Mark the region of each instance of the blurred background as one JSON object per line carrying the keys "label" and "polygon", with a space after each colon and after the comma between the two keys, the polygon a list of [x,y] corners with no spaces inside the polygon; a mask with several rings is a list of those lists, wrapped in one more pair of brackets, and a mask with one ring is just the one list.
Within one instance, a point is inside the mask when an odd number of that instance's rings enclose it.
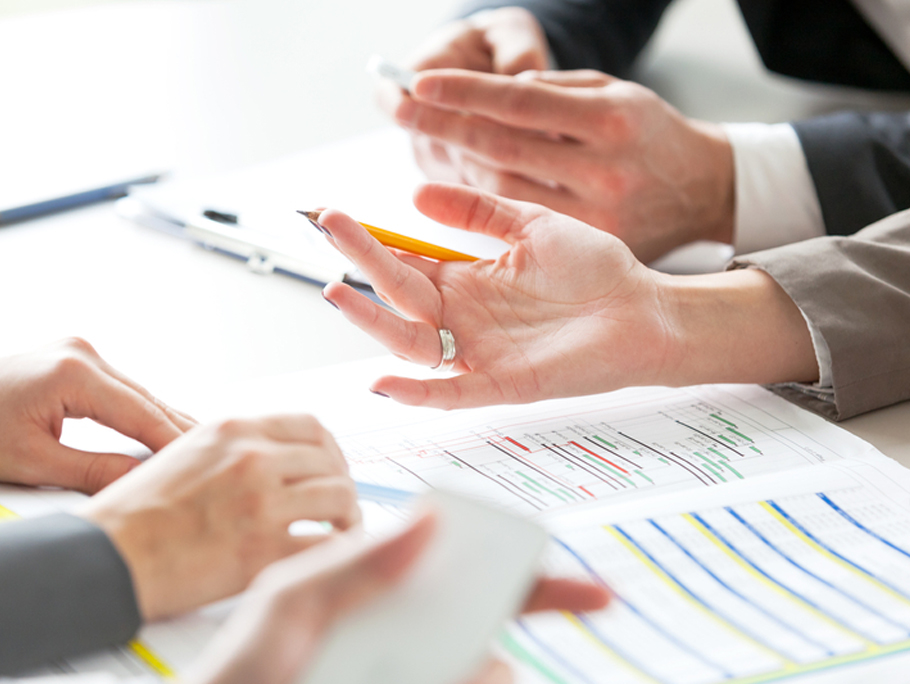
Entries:
{"label": "blurred background", "polygon": [[[135,172],[155,169],[190,175],[236,167],[349,136],[387,124],[371,102],[371,79],[363,67],[373,52],[400,62],[426,34],[457,12],[457,0],[332,0],[5,0],[0,1],[0,206],[16,204],[11,200],[37,183],[47,189],[55,178],[83,177],[88,187],[101,178],[122,179]],[[842,106],[863,107],[863,96],[848,91],[798,86],[764,73],[732,0],[677,0],[641,61],[640,78],[690,115],[717,120],[784,120]]]}
{"label": "blurred background", "polygon": [[[458,0],[8,0],[0,0],[0,208],[161,171],[182,179],[245,166],[390,125],[373,105],[366,61],[374,52],[399,62],[431,31],[457,12]],[[322,300],[319,288],[288,277],[255,275],[241,263],[118,218],[109,203],[0,229],[0,356],[34,348],[69,334],[85,336],[113,364],[174,404],[194,412],[209,387],[381,354],[382,346],[345,323]],[[861,93],[796,84],[764,73],[733,0],[676,0],[640,61],[639,78],[688,114],[712,120],[782,121],[845,106],[863,108],[869,103]]]}

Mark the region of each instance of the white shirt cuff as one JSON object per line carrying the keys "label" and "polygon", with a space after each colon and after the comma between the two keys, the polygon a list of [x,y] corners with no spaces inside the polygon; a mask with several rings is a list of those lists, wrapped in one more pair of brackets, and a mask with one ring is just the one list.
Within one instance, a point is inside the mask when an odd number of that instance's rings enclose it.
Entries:
{"label": "white shirt cuff", "polygon": [[736,202],[733,246],[736,254],[748,253],[824,235],[825,230],[818,198],[798,136],[790,124],[730,123],[722,125],[733,150],[734,161]]}
{"label": "white shirt cuff", "polygon": [[819,329],[803,314],[804,319],[809,329],[811,339],[814,349],[819,371],[819,380],[810,387],[820,390],[826,390],[833,387],[832,382],[831,367],[832,363],[830,350],[826,342]]}

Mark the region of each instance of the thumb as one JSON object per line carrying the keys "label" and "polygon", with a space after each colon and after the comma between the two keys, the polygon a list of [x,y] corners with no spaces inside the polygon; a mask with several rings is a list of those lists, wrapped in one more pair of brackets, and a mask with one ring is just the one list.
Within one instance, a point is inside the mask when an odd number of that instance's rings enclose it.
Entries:
{"label": "thumb", "polygon": [[414,564],[425,549],[436,527],[435,516],[425,513],[403,532],[370,548],[343,565],[335,567],[327,576],[321,592],[323,618],[330,622],[347,612],[376,598],[398,582]]}
{"label": "thumb", "polygon": [[[515,75],[527,70],[543,70],[548,68],[549,54],[548,42],[540,25],[534,17],[525,11],[492,13],[488,16],[495,17],[495,21],[490,21],[483,34],[491,57],[493,72],[506,75]],[[483,24],[487,22],[487,16],[482,13],[473,18],[479,23]]]}
{"label": "thumb", "polygon": [[55,441],[47,449],[43,449],[42,458],[35,470],[35,478],[39,480],[30,484],[50,485],[78,491],[91,495],[95,494],[139,465],[140,461],[124,454],[87,452],[64,446]]}

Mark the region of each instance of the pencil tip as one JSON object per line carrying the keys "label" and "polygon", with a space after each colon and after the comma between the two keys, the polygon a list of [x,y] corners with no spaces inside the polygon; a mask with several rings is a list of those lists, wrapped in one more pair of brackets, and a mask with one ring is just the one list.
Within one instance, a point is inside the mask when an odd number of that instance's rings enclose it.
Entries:
{"label": "pencil tip", "polygon": [[320,216],[321,212],[315,211],[297,210],[297,214],[298,213],[305,216],[312,221],[318,221]]}

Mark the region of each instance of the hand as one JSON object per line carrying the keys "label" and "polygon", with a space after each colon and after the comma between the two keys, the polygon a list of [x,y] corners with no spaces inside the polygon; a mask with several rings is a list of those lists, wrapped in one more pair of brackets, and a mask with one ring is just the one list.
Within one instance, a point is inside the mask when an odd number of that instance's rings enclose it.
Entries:
{"label": "hand", "polygon": [[346,216],[330,210],[321,214],[320,223],[332,233],[335,245],[360,268],[379,294],[412,321],[404,320],[339,282],[328,285],[323,293],[348,319],[387,346],[396,355],[430,367],[440,361],[439,327],[452,330],[457,344],[456,377],[426,381],[386,377],[374,383],[373,390],[406,404],[456,408],[502,403],[525,403],[553,397],[596,393],[631,384],[645,384],[662,377],[673,338],[658,290],[662,276],[642,265],[617,238],[539,206],[500,199],[463,186],[428,184],[417,191],[414,204],[426,215],[445,224],[502,238],[512,249],[495,261],[438,263],[402,254],[395,257]]}
{"label": "hand", "polygon": [[360,520],[353,481],[349,478],[345,459],[330,434],[311,416],[280,416],[251,420],[233,420],[194,429],[88,501],[77,513],[93,521],[107,533],[130,569],[140,611],[146,621],[172,616],[241,591],[262,568],[274,561],[312,545],[326,536],[296,537],[288,533],[289,524],[298,520],[330,521],[338,529],[347,529]]}
{"label": "hand", "polygon": [[[430,36],[406,62],[405,66],[416,71],[445,68],[457,68],[489,73],[513,75],[529,70],[542,70],[547,68],[549,57],[549,47],[543,30],[534,15],[524,8],[507,7],[477,13],[463,20],[452,22]],[[423,170],[432,179],[456,182],[460,179],[457,170],[460,153],[456,146],[450,146],[417,131],[411,131],[415,157]],[[380,79],[376,89],[376,98],[379,105],[391,118],[398,120],[398,109],[412,106],[410,98],[395,84]]]}
{"label": "hand", "polygon": [[0,360],[0,481],[16,484],[54,486],[74,489],[90,494],[95,493],[137,466],[140,462],[128,455],[84,452],[64,446],[59,442],[64,418],[89,418],[141,442],[155,453],[194,426],[195,421],[158,400],[143,388],[108,365],[86,341],[74,338],[57,343],[46,350]]}
{"label": "hand", "polygon": [[[329,627],[343,615],[366,604],[394,586],[413,565],[434,533],[433,515],[424,515],[397,537],[366,548],[356,540],[339,538],[316,550],[294,556],[267,568],[256,580],[240,605],[185,680],[193,684],[285,684],[293,681],[312,658]],[[609,599],[607,591],[595,585],[566,579],[544,579],[539,581],[527,602],[525,610],[553,610],[588,611],[604,607]],[[502,663],[491,663],[471,684],[505,684],[511,681],[509,670]]]}
{"label": "hand", "polygon": [[649,261],[682,244],[701,239],[732,242],[735,194],[732,149],[719,125],[687,119],[645,87],[592,71],[527,73],[514,77],[448,69],[422,72],[412,81],[411,96],[395,109],[395,119],[418,139],[428,138],[446,150],[445,155],[418,155],[418,160],[430,178],[461,182],[510,198],[539,203],[620,237],[640,260]]}
{"label": "hand", "polygon": [[428,366],[437,366],[442,356],[438,328],[451,329],[456,342],[456,377],[426,381],[388,376],[375,381],[371,390],[409,405],[459,408],[599,393],[631,385],[681,385],[716,382],[770,383],[814,380],[818,369],[809,331],[800,311],[774,279],[757,268],[700,276],[668,276],[646,268],[618,238],[537,205],[507,200],[463,186],[428,184],[417,191],[414,204],[427,216],[448,225],[502,238],[511,248],[495,261],[436,262],[401,253],[393,255],[346,215],[330,210],[320,215],[320,222],[332,235],[331,241],[360,268],[380,296],[408,318],[401,318],[339,282],[328,285],[323,293],[346,317],[400,357]]}

